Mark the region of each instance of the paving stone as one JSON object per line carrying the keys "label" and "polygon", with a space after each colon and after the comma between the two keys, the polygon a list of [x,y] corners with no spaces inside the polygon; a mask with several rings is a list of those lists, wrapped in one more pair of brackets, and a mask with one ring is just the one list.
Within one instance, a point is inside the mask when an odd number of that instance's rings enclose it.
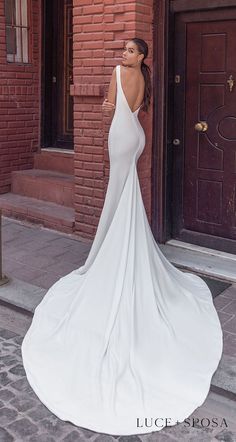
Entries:
{"label": "paving stone", "polygon": [[204,430],[199,430],[199,434],[191,435],[187,439],[188,442],[212,442],[213,438],[212,439],[212,435],[206,434]]}
{"label": "paving stone", "polygon": [[224,430],[223,430],[215,436],[215,440],[216,439],[221,442],[236,442],[236,433],[230,432],[232,431]]}
{"label": "paving stone", "polygon": [[21,376],[25,376],[25,372],[24,368],[22,364],[19,364],[15,366],[10,369],[9,372],[15,375],[19,376],[23,377]]}
{"label": "paving stone", "polygon": [[221,295],[218,295],[214,300],[214,304],[217,310],[222,310],[226,312],[227,313],[228,311],[230,314],[231,310],[229,311],[228,310],[229,305],[232,303],[232,300]]}
{"label": "paving stone", "polygon": [[12,341],[11,340],[7,340],[3,339],[5,340],[1,341],[1,349],[9,351],[14,351],[15,347],[16,349],[16,344]]}
{"label": "paving stone", "polygon": [[35,400],[32,399],[29,395],[25,394],[20,394],[22,395],[18,395],[17,397],[10,401],[10,405],[17,409],[18,411],[23,412],[33,408],[36,404]]}
{"label": "paving stone", "polygon": [[102,434],[99,435],[95,438],[93,442],[114,442],[116,440],[113,436]]}
{"label": "paving stone", "polygon": [[0,328],[0,336],[5,339],[10,339],[14,337],[17,337],[17,334],[11,331],[6,329]]}
{"label": "paving stone", "polygon": [[18,345],[21,345],[23,340],[24,336],[19,335],[17,336],[16,337],[11,340]]}
{"label": "paving stone", "polygon": [[73,431],[70,433],[61,440],[64,442],[86,442],[84,441],[88,439],[85,439],[85,437],[80,435],[78,431]]}
{"label": "paving stone", "polygon": [[22,358],[21,348],[16,348],[13,352],[15,355],[21,358]]}
{"label": "paving stone", "polygon": [[3,389],[1,390],[0,391],[0,399],[4,401],[5,402],[7,402],[14,397],[15,397],[15,394],[9,390],[7,389]]}
{"label": "paving stone", "polygon": [[[172,437],[173,436],[177,438],[177,440],[185,440],[189,442],[201,442],[212,442],[213,436],[212,434],[214,430],[214,428],[198,427],[196,423],[194,426],[195,427],[189,426],[184,422],[177,425],[171,426],[166,427],[161,430],[161,433]],[[190,424],[193,422],[189,420]]]}
{"label": "paving stone", "polygon": [[3,357],[2,355],[1,360],[5,366],[10,366],[18,363],[20,361],[15,357],[17,356],[9,354],[4,356]]}
{"label": "paving stone", "polygon": [[224,326],[224,330],[227,331],[232,332],[230,333],[235,333],[236,327],[236,319],[235,315],[234,315],[231,320],[227,321],[227,322]]}
{"label": "paving stone", "polygon": [[174,441],[182,442],[182,439],[177,439],[172,436],[167,436],[167,435],[162,433],[162,431],[159,432],[155,431],[156,432],[148,433],[150,434],[143,436],[145,435],[140,436],[142,442],[176,442]]}
{"label": "paving stone", "polygon": [[119,442],[141,442],[141,438],[140,438],[141,436],[136,435],[132,435],[130,436],[122,436],[119,438]]}
{"label": "paving stone", "polygon": [[17,416],[17,411],[11,408],[5,407],[4,407],[0,409],[0,423],[5,426],[8,423],[13,421]]}
{"label": "paving stone", "polygon": [[45,273],[39,277],[31,279],[31,283],[38,287],[39,287],[42,289],[49,289],[52,285],[58,281],[60,276],[58,274],[52,273],[50,270],[47,274],[47,272],[43,272]]}
{"label": "paving stone", "polygon": [[9,377],[7,372],[1,372],[0,375],[0,385],[3,386],[7,385],[12,382],[12,379]]}
{"label": "paving stone", "polygon": [[31,392],[32,390],[28,382],[26,377],[23,378],[18,380],[11,383],[11,387],[17,390],[18,391],[24,391]]}
{"label": "paving stone", "polygon": [[35,434],[38,430],[37,426],[26,418],[21,418],[8,425],[7,427],[10,431],[15,433],[17,437],[19,437],[24,440],[25,437]]}
{"label": "paving stone", "polygon": [[39,402],[39,398],[38,397],[34,391],[29,384],[29,390],[26,390],[27,394],[32,398],[36,400],[36,402]]}
{"label": "paving stone", "polygon": [[27,440],[30,442],[56,442],[56,439],[55,439],[51,436],[46,433],[44,433],[39,435],[35,435],[31,437],[29,437],[31,438]]}
{"label": "paving stone", "polygon": [[8,353],[10,352],[14,352],[15,349],[16,351],[16,347],[15,343],[6,341],[5,341],[1,343],[1,353],[3,353],[7,351]]}
{"label": "paving stone", "polygon": [[80,430],[82,434],[83,434],[86,439],[88,439],[95,435],[96,435],[98,434],[94,431],[84,428],[80,427]]}
{"label": "paving stone", "polygon": [[51,415],[51,417],[47,419],[41,420],[40,425],[43,430],[56,438],[61,437],[67,434],[70,429],[72,425],[68,422],[63,421],[58,419],[55,415]]}
{"label": "paving stone", "polygon": [[33,421],[37,422],[43,419],[47,418],[51,416],[51,413],[43,404],[39,403],[36,408],[33,409],[28,411],[27,414]]}
{"label": "paving stone", "polygon": [[1,427],[0,428],[0,441],[3,442],[13,442],[14,440],[13,436],[5,429]]}

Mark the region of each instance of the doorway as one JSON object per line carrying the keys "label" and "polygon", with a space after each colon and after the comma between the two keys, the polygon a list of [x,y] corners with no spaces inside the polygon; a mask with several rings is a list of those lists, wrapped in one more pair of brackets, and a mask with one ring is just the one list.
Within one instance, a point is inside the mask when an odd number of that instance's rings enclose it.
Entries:
{"label": "doorway", "polygon": [[72,77],[73,73],[73,55],[72,51],[73,37],[72,17],[73,7],[73,0],[44,0],[43,11],[43,36],[42,59],[42,147],[52,147],[62,149],[73,149],[73,98],[70,94],[70,85],[73,81]]}
{"label": "doorway", "polygon": [[234,253],[236,252],[236,100],[236,9],[230,8],[223,10],[191,12],[176,14],[175,19],[175,60],[174,93],[173,181],[172,200],[172,237],[184,241]]}

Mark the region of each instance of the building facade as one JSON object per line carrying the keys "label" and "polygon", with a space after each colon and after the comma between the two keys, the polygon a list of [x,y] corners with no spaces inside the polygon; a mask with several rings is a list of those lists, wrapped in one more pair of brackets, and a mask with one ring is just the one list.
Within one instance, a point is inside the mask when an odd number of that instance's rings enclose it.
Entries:
{"label": "building facade", "polygon": [[146,134],[146,147],[138,162],[138,170],[145,207],[156,240],[163,243],[172,238],[221,250],[236,253],[236,76],[236,0],[149,0],[116,2],[111,0],[0,0],[0,97],[1,101],[0,140],[0,206],[6,215],[27,219],[90,239],[94,237],[104,201],[109,173],[109,162],[107,140],[111,119],[103,114],[101,105],[107,93],[112,70],[121,60],[124,43],[135,36],[145,39],[150,47],[147,61],[152,71],[153,94],[149,114],[140,111],[139,118]]}

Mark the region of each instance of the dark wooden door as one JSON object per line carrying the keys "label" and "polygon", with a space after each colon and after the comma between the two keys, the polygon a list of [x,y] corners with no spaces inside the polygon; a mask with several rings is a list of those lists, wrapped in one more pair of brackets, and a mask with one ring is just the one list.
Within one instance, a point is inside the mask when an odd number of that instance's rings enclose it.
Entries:
{"label": "dark wooden door", "polygon": [[44,5],[44,27],[45,35],[43,47],[44,61],[43,65],[44,69],[43,77],[44,83],[44,93],[43,116],[44,127],[43,130],[43,145],[46,147],[73,148],[73,99],[70,93],[70,85],[73,81],[72,76],[73,61],[72,48],[73,41],[72,18],[73,0],[45,0]]}
{"label": "dark wooden door", "polygon": [[175,78],[175,103],[178,114],[175,118],[175,127],[174,158],[175,163],[173,180],[175,197],[173,201],[174,217],[174,237],[224,250],[233,250],[233,240],[236,240],[236,20],[219,19],[219,14],[214,21],[211,11],[211,15],[202,13],[200,21],[192,21],[182,20],[185,24],[184,28],[177,22],[177,28],[179,32],[176,51],[180,51],[180,46],[184,44],[186,57],[181,57],[181,52],[176,54],[176,66],[179,67],[182,59],[182,67]]}

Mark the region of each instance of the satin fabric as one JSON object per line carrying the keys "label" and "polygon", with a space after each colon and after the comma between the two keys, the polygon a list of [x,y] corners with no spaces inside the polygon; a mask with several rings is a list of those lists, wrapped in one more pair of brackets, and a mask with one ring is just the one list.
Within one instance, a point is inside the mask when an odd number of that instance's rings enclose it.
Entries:
{"label": "satin fabric", "polygon": [[140,188],[136,165],[145,145],[145,134],[138,118],[139,109],[131,111],[122,88],[119,64],[116,68],[117,91],[115,112],[110,127],[108,141],[110,164],[109,180],[103,208],[94,240],[85,264],[57,281],[48,291],[35,310],[34,317],[22,343],[22,358],[28,381],[40,400],[56,415],[61,419],[98,432],[116,435],[140,434],[160,431],[163,427],[181,422],[206,400],[209,390],[212,376],[216,370],[222,354],[222,330],[209,287],[199,276],[175,268],[164,256],[154,238],[147,219]]}

